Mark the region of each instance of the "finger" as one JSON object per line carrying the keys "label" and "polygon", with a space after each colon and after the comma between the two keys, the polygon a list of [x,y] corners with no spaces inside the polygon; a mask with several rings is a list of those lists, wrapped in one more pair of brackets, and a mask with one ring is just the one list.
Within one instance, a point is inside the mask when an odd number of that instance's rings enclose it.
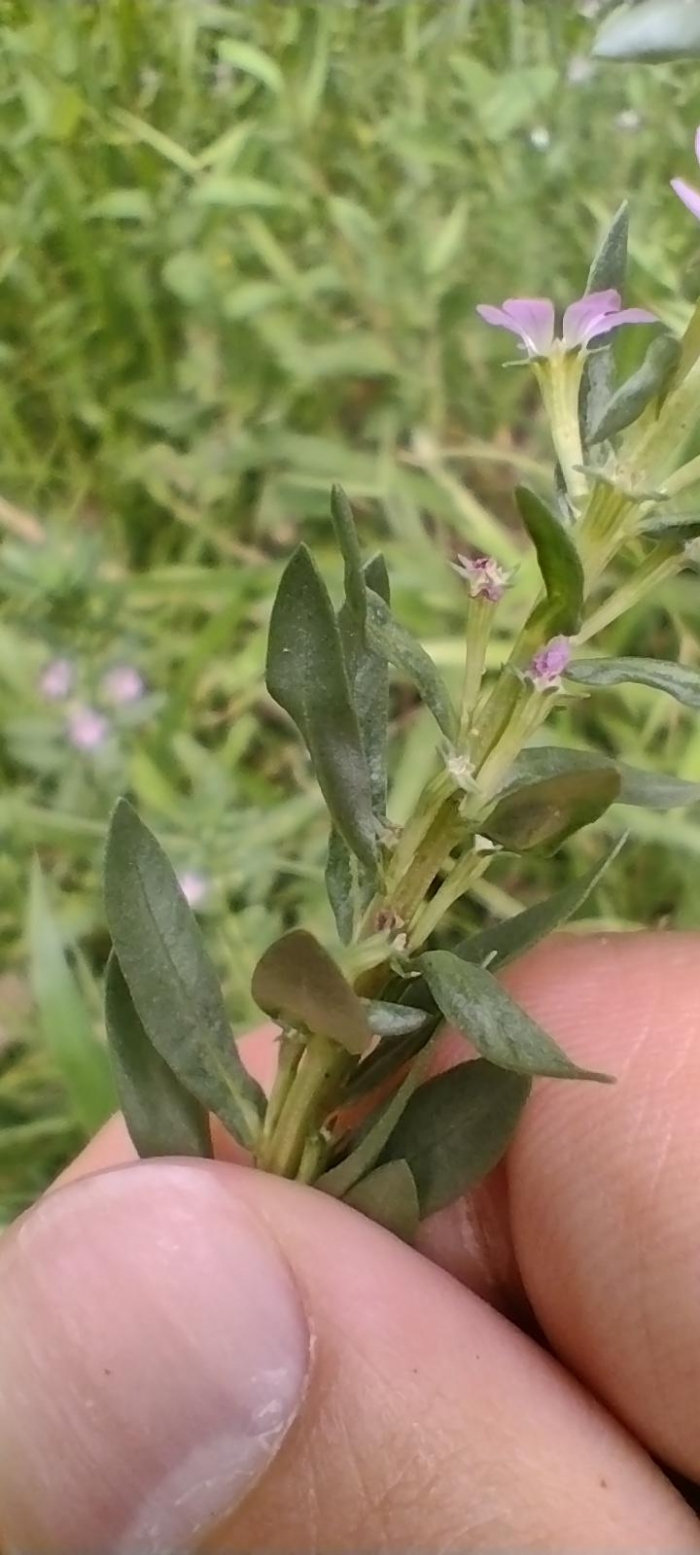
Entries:
{"label": "finger", "polygon": [[487,1306],[401,1243],[323,1195],[228,1165],[165,1160],[105,1171],[48,1196],[0,1243],[0,1543],[38,1555],[67,1555],[77,1550],[152,1555],[197,1549],[271,1555],[422,1550],[700,1550],[696,1521],[650,1460],[553,1362]]}
{"label": "finger", "polygon": [[536,1087],[508,1162],[513,1236],[522,1275],[538,1319],[555,1349],[657,1455],[694,1479],[700,1479],[700,1246],[698,1235],[698,1188],[700,1173],[700,942],[696,935],[636,935],[587,941],[566,938],[523,963],[510,974],[511,990],[579,1062],[617,1075],[614,1088],[546,1083]]}

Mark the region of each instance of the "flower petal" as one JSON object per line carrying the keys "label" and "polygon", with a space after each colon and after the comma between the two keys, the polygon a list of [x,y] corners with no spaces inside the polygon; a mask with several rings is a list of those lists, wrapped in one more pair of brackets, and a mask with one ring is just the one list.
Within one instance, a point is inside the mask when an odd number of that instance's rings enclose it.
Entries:
{"label": "flower petal", "polygon": [[565,312],[563,322],[563,341],[567,349],[572,349],[585,343],[590,325],[619,310],[621,300],[619,292],[613,289],[607,290],[586,295],[569,306]]}
{"label": "flower petal", "polygon": [[555,320],[555,311],[553,302],[546,298],[508,298],[503,305],[503,311],[513,323],[530,352],[538,356],[548,354],[554,342]]}
{"label": "flower petal", "polygon": [[671,186],[676,194],[696,218],[700,220],[700,192],[682,178],[676,178],[671,181]]}
{"label": "flower petal", "polygon": [[609,315],[592,322],[588,329],[583,343],[586,344],[595,337],[605,334],[627,324],[658,324],[658,318],[648,310],[640,308],[628,308]]}

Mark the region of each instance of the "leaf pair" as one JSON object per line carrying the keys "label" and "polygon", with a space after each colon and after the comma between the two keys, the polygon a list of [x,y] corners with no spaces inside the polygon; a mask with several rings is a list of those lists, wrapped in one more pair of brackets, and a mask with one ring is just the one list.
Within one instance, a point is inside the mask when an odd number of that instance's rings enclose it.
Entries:
{"label": "leaf pair", "polygon": [[209,1152],[208,1112],[215,1114],[245,1149],[254,1146],[265,1104],[263,1093],[242,1064],[230,1028],[217,975],[205,949],[203,937],[162,848],[128,802],[122,799],[115,809],[109,831],[105,862],[105,897],[107,918],[114,949],[107,981],[107,1026],[120,1098],[127,1123],[139,1151],[144,1154]]}

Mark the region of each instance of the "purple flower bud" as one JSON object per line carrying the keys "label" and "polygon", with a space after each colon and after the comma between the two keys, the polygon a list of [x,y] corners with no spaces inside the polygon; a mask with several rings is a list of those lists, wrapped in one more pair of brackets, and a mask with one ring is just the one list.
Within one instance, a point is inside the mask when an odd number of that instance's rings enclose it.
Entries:
{"label": "purple flower bud", "polygon": [[571,648],[569,640],[564,636],[554,638],[534,656],[527,672],[528,677],[538,691],[558,689],[561,683],[561,676],[569,664],[571,657]]}
{"label": "purple flower bud", "polygon": [[499,602],[509,584],[512,573],[500,565],[493,557],[483,556],[472,559],[460,554],[456,563],[452,564],[458,575],[466,581],[471,598],[483,597],[495,603]]}
{"label": "purple flower bud", "polygon": [[[682,178],[676,178],[671,181],[671,186],[677,195],[696,218],[700,220],[700,192]],[[696,157],[700,163],[700,126],[696,132],[695,145]]]}
{"label": "purple flower bud", "polygon": [[126,705],[139,700],[143,695],[145,689],[143,679],[135,667],[128,665],[120,665],[113,668],[106,673],[102,680],[101,687],[104,697],[114,705]]}
{"label": "purple flower bud", "polygon": [[107,720],[101,713],[90,707],[77,707],[70,715],[67,726],[68,738],[75,749],[88,752],[97,749],[105,742],[109,732],[109,725]]}
{"label": "purple flower bud", "polygon": [[208,883],[204,876],[193,870],[182,870],[177,877],[180,888],[188,904],[193,910],[202,904],[208,893],[209,887]]}
{"label": "purple flower bud", "polygon": [[74,668],[69,660],[60,658],[50,662],[44,669],[40,677],[39,686],[42,693],[48,700],[63,700],[70,694],[74,681]]}

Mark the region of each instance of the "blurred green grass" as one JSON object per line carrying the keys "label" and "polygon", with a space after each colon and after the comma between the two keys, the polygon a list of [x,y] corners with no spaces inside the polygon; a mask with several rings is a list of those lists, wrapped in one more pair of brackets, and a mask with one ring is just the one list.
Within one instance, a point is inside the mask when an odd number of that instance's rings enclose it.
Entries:
{"label": "blurred green grass", "polygon": [[[672,172],[690,172],[696,74],[692,68],[592,68],[587,58],[592,22],[561,0],[287,0],[105,0],[101,3],[0,3],[0,534],[0,1214],[9,1215],[31,1198],[110,1106],[100,1040],[99,982],[107,950],[98,876],[105,819],[116,793],[128,788],[180,867],[205,881],[202,920],[221,968],[236,1029],[255,1019],[248,986],[254,959],[277,930],[301,919],[325,938],[331,931],[322,891],[324,816],[300,748],[260,688],[266,621],[281,560],[300,532],[317,548],[331,583],[340,575],[328,538],[327,487],[338,478],[356,501],[364,540],[387,550],[397,606],[454,680],[461,655],[460,593],[444,557],[462,541],[521,565],[502,618],[503,645],[518,624],[533,575],[514,522],[511,492],[515,478],[547,479],[547,448],[529,380],[500,366],[503,345],[474,321],[474,303],[529,291],[578,296],[601,225],[627,192],[633,196],[631,295],[679,326],[698,290],[697,229],[665,189]],[[594,909],[606,926],[699,922],[700,820],[632,814],[633,845],[599,893]],[[637,694],[608,696],[560,720],[560,733],[698,778],[700,733],[679,710]],[[610,632],[619,649],[698,655],[697,580],[686,574],[656,604]],[[586,832],[549,865],[503,863],[473,910],[503,914],[583,866],[600,841]],[[433,735],[409,697],[397,691],[392,808],[402,818],[432,767]],[[80,699],[109,718],[109,738],[90,755],[66,740],[66,706],[40,695],[41,670],[55,657],[72,660]],[[101,689],[105,671],[124,662],[138,668],[148,691],[139,704],[109,709]],[[32,858],[38,854],[46,881],[29,892]]]}

